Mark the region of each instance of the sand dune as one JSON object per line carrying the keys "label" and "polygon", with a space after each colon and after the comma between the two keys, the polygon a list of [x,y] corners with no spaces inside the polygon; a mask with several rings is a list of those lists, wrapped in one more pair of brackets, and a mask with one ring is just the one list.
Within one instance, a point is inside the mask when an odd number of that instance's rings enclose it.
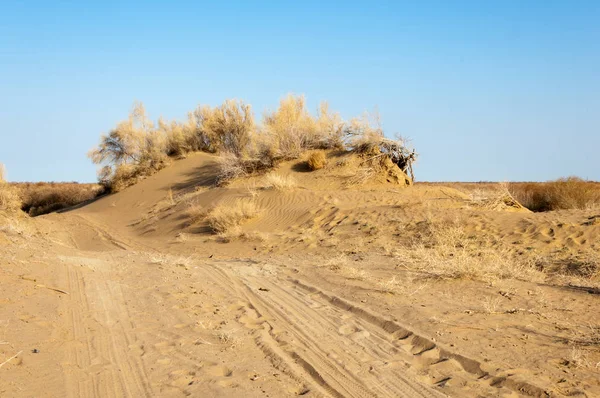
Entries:
{"label": "sand dune", "polygon": [[[425,397],[600,396],[600,324],[594,317],[598,303],[597,261],[600,213],[592,210],[533,213],[519,209],[488,208],[452,187],[416,185],[406,189],[384,178],[364,184],[348,184],[353,170],[340,165],[308,173],[295,162],[283,163],[274,173],[294,179],[295,186],[280,190],[270,188],[263,175],[240,179],[225,187],[214,187],[216,172],[215,156],[196,153],[125,190],[71,211],[29,219],[0,219],[0,397],[109,397],[244,396]],[[239,200],[252,201],[261,212],[230,234],[214,235],[204,215],[217,205],[232,206]]]}

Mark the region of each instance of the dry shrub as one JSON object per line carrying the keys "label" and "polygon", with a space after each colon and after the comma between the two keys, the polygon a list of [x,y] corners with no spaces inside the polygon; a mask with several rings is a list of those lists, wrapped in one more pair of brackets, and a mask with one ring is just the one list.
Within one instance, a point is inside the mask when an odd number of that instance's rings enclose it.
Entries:
{"label": "dry shrub", "polygon": [[4,212],[10,214],[18,212],[21,206],[21,201],[18,190],[13,186],[5,181],[5,170],[4,165],[0,163],[0,212]]}
{"label": "dry shrub", "polygon": [[[289,95],[281,100],[277,110],[265,114],[261,128],[256,127],[251,107],[242,101],[228,100],[218,107],[200,106],[188,115],[188,121],[181,123],[159,119],[157,128],[148,117],[142,104],[137,102],[127,120],[120,123],[106,135],[102,135],[98,146],[87,154],[95,163],[103,166],[99,173],[99,180],[109,191],[114,192],[131,185],[166,166],[170,157],[183,157],[187,152],[202,151],[222,154],[221,171],[218,182],[223,183],[240,176],[272,169],[282,160],[299,158],[306,150],[323,149],[357,149],[361,142],[377,142],[381,155],[391,160],[400,167],[404,167],[397,155],[404,147],[390,147],[387,142],[397,142],[383,139],[381,128],[372,126],[367,118],[353,120],[349,123],[343,122],[339,115],[330,111],[327,103],[321,103],[316,116],[311,115],[302,96]],[[314,166],[319,168],[322,159],[321,155],[314,155]]]}
{"label": "dry shrub", "polygon": [[175,121],[167,122],[161,118],[158,122],[158,130],[165,138],[165,150],[167,156],[174,157],[183,157],[190,152],[199,151],[204,149],[204,143],[201,138],[197,133],[196,121],[194,118],[193,114],[190,114],[187,123],[179,123]]}
{"label": "dry shrub", "polygon": [[285,159],[295,159],[308,149],[323,149],[339,147],[343,145],[342,140],[343,124],[338,114],[331,113],[327,103],[321,103],[317,118],[313,117],[307,109],[304,96],[290,95],[281,100],[279,107],[276,111],[265,114],[263,122],[265,132],[276,151],[277,155]]}
{"label": "dry shrub", "polygon": [[265,176],[264,180],[266,187],[280,191],[286,191],[295,188],[297,185],[297,183],[293,177],[289,175],[282,175],[274,173],[270,173]]}
{"label": "dry shrub", "polygon": [[567,177],[544,183],[514,183],[510,184],[510,192],[522,205],[535,212],[565,209],[588,209],[600,206],[600,183],[586,180],[576,177]]}
{"label": "dry shrub", "polygon": [[269,151],[257,153],[254,157],[246,156],[238,156],[229,152],[224,153],[218,158],[219,174],[217,180],[217,185],[224,185],[231,181],[231,180],[253,174],[263,173],[273,169],[278,164],[280,159],[273,156]]}
{"label": "dry shrub", "polygon": [[200,136],[209,143],[208,147],[215,152],[226,152],[231,153],[238,157],[243,157],[247,151],[251,136],[255,131],[254,117],[250,105],[246,104],[242,101],[232,100],[226,100],[222,105],[213,109],[207,106],[200,107],[194,112],[198,122]]}
{"label": "dry shrub", "polygon": [[224,204],[218,205],[212,209],[206,218],[209,227],[216,233],[225,233],[237,227],[241,226],[244,222],[253,218],[259,215],[260,211],[257,205],[254,201],[246,199],[238,199],[237,201],[229,205]]}
{"label": "dry shrub", "polygon": [[136,103],[127,120],[120,123],[106,135],[102,135],[99,146],[87,154],[95,164],[107,164],[101,169],[99,177],[100,183],[110,191],[117,191],[136,182],[140,178],[147,176],[166,166],[167,162],[166,138],[159,130],[155,130],[153,124],[148,118],[143,104]]}
{"label": "dry shrub", "polygon": [[309,157],[307,161],[308,168],[313,171],[321,169],[325,167],[327,162],[327,160],[324,151],[320,150],[322,151],[317,151],[312,153]]}
{"label": "dry shrub", "polygon": [[104,193],[103,187],[97,184],[61,183],[49,182],[51,183],[38,182],[40,183],[20,183],[16,185],[20,192],[22,200],[21,209],[33,216],[40,215],[67,208],[93,199]]}

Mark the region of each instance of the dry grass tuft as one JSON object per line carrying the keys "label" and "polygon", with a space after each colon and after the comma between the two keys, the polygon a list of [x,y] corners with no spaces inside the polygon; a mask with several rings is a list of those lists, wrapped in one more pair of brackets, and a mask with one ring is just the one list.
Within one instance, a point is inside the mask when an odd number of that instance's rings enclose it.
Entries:
{"label": "dry grass tuft", "polygon": [[5,169],[3,164],[0,164],[0,212],[4,212],[9,214],[13,214],[19,211],[21,207],[21,199],[18,191],[16,188],[5,181]]}
{"label": "dry grass tuft", "polygon": [[292,189],[296,187],[297,183],[293,177],[289,175],[282,175],[274,173],[270,173],[265,176],[264,181],[267,188],[274,189],[280,191],[287,191]]}
{"label": "dry grass tuft", "polygon": [[363,166],[356,169],[356,172],[345,181],[345,186],[348,187],[364,185],[375,177],[376,173],[374,169],[370,167]]}
{"label": "dry grass tuft", "polygon": [[231,205],[226,205],[224,204],[218,205],[209,212],[206,218],[208,225],[214,232],[219,234],[226,233],[237,227],[241,226],[244,222],[253,218],[260,214],[260,210],[254,201],[246,199],[239,199]]}
{"label": "dry grass tuft", "polygon": [[320,150],[320,151],[313,152],[309,157],[307,161],[308,168],[313,171],[317,170],[322,169],[326,166],[327,162],[326,156],[324,151]]}
{"label": "dry grass tuft", "polygon": [[442,279],[468,279],[481,280],[489,282],[500,279],[514,278],[525,280],[535,280],[541,278],[541,274],[536,270],[534,260],[517,257],[513,252],[508,249],[490,242],[468,234],[460,220],[448,220],[440,222],[424,221],[421,226],[422,230],[407,250],[398,253],[405,267],[412,271],[417,271],[427,278]]}

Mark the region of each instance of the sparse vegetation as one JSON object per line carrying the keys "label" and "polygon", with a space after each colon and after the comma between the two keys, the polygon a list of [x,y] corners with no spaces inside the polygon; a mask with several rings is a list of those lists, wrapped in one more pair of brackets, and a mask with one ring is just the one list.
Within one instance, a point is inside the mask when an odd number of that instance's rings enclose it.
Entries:
{"label": "sparse vegetation", "polygon": [[21,202],[17,189],[12,186],[5,181],[5,169],[3,164],[0,164],[0,212],[4,212],[10,214],[17,212],[20,208]]}
{"label": "sparse vegetation", "polygon": [[[385,139],[380,127],[372,127],[372,122],[368,117],[352,119],[349,123],[344,122],[337,113],[331,112],[327,103],[321,103],[315,118],[308,110],[303,96],[289,95],[280,101],[279,108],[265,114],[261,126],[256,126],[250,105],[238,100],[227,100],[219,107],[200,106],[188,115],[188,119],[185,123],[170,122],[160,119],[156,127],[148,117],[142,104],[137,102],[127,120],[120,123],[106,135],[102,135],[99,146],[89,152],[89,156],[94,163],[103,166],[99,173],[99,181],[109,192],[116,192],[127,187],[165,167],[170,158],[184,156],[188,152],[203,151],[220,154],[220,172],[218,183],[223,184],[233,179],[249,174],[266,172],[274,168],[282,160],[296,159],[308,150],[327,149],[342,149],[365,153],[365,144],[378,149],[377,156],[379,163],[367,158],[365,166],[375,166],[386,158],[404,171],[409,169],[416,155],[404,148],[404,142]],[[323,168],[325,163],[324,153],[316,152],[310,159],[310,167]]]}
{"label": "sparse vegetation", "polygon": [[600,206],[600,183],[584,180],[578,177],[567,177],[544,183],[522,183],[510,184],[509,188],[511,193],[522,205],[535,212],[566,209],[588,209]]}
{"label": "sparse vegetation", "polygon": [[258,207],[254,201],[247,199],[239,199],[232,204],[222,204],[218,205],[209,212],[206,218],[209,227],[216,233],[225,233],[229,232],[234,228],[241,226],[244,222],[253,218],[259,215],[260,211]]}
{"label": "sparse vegetation", "polygon": [[21,201],[21,209],[32,216],[40,215],[67,208],[93,199],[104,193],[103,187],[97,184],[61,183],[49,182],[51,183],[38,182],[40,183],[19,183],[14,185],[20,193]]}
{"label": "sparse vegetation", "polygon": [[447,220],[443,221],[424,221],[409,248],[397,254],[402,260],[407,269],[419,272],[427,278],[446,279],[459,279],[463,278],[490,281],[498,279],[513,278],[528,280],[535,280],[539,274],[536,270],[534,260],[526,258],[519,258],[510,250],[502,246],[490,244],[484,237],[480,239],[467,233],[461,220]]}
{"label": "sparse vegetation", "polygon": [[270,173],[265,176],[264,180],[267,188],[274,189],[280,191],[287,191],[294,188],[297,184],[295,180],[292,176],[288,175],[283,175],[274,173]]}

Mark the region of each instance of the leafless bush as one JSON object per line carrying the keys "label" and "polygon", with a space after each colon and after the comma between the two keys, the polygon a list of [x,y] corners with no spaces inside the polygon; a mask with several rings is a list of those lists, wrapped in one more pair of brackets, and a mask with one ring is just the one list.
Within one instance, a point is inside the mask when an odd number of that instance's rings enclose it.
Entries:
{"label": "leafless bush", "polygon": [[289,95],[280,101],[279,108],[275,111],[266,114],[263,121],[264,128],[279,156],[285,159],[297,159],[306,149],[342,147],[343,124],[338,114],[331,113],[327,103],[322,103],[319,109],[318,117],[314,118],[306,108],[305,97]]}
{"label": "leafless bush", "polygon": [[120,123],[106,135],[102,135],[98,147],[90,151],[88,155],[95,164],[105,164],[100,173],[100,182],[111,191],[116,191],[135,182],[141,177],[146,176],[162,168],[167,164],[166,145],[165,135],[154,129],[153,123],[148,119],[143,103],[136,103],[127,120]]}
{"label": "leafless bush", "polygon": [[200,135],[206,141],[211,143],[207,146],[215,151],[231,153],[238,157],[242,157],[246,155],[251,136],[255,131],[254,117],[250,106],[241,101],[233,100],[227,100],[220,106],[213,109],[207,106],[199,107],[195,112],[198,123]]}

